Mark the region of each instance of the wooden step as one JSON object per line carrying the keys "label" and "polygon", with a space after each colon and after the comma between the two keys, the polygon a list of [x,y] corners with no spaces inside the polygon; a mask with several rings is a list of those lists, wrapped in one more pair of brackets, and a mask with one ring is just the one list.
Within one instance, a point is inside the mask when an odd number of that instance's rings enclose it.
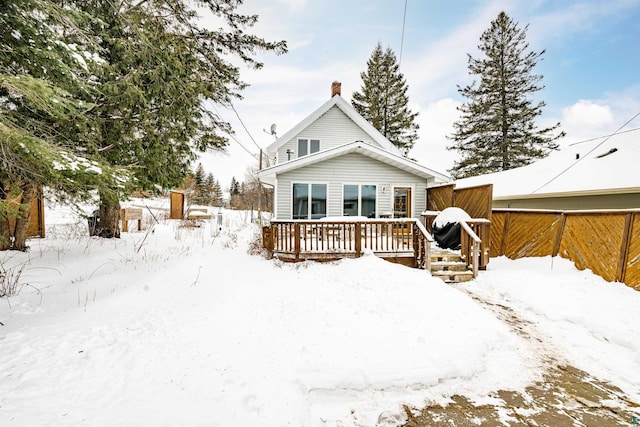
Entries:
{"label": "wooden step", "polygon": [[447,283],[457,283],[469,281],[473,279],[473,272],[471,271],[462,257],[460,252],[439,249],[435,249],[430,253],[431,263],[431,275],[440,279]]}
{"label": "wooden step", "polygon": [[469,281],[473,279],[473,271],[460,271],[440,270],[436,270],[431,272],[432,277],[436,277],[442,279],[446,283],[458,283],[465,282]]}
{"label": "wooden step", "polygon": [[459,252],[436,250],[431,253],[431,275],[441,279],[447,283],[457,283],[469,281],[473,279],[473,272],[469,270],[467,264],[463,259]]}
{"label": "wooden step", "polygon": [[461,254],[457,253],[432,253],[431,255],[431,259],[432,263],[435,262],[462,262],[462,258]]}
{"label": "wooden step", "polygon": [[467,271],[468,269],[466,263],[462,262],[446,261],[431,261],[431,271]]}

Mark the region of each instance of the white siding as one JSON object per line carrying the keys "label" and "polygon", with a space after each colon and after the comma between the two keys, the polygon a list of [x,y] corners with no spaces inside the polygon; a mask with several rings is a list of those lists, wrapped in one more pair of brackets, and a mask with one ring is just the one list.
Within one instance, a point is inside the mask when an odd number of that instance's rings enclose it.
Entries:
{"label": "white siding", "polygon": [[361,154],[351,153],[278,175],[276,193],[277,219],[292,219],[292,183],[326,183],[328,187],[327,216],[342,216],[343,205],[342,200],[343,184],[372,184],[377,186],[376,209],[378,215],[392,211],[393,187],[412,187],[412,216],[417,218],[426,206],[426,180],[420,177],[396,168]]}
{"label": "white siding", "polygon": [[315,121],[280,147],[277,154],[278,163],[286,162],[288,158],[287,150],[292,150],[291,160],[297,158],[298,154],[297,142],[299,138],[314,139],[320,139],[320,151],[339,146],[358,140],[366,142],[379,147],[379,144],[375,141],[336,106],[335,105]]}

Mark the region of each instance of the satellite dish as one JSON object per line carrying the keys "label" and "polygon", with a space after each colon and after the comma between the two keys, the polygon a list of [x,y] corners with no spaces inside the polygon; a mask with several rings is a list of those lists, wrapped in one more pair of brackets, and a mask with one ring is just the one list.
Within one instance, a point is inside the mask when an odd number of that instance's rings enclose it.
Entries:
{"label": "satellite dish", "polygon": [[272,124],[270,128],[270,132],[272,135],[276,135],[276,124],[274,124],[276,123]]}

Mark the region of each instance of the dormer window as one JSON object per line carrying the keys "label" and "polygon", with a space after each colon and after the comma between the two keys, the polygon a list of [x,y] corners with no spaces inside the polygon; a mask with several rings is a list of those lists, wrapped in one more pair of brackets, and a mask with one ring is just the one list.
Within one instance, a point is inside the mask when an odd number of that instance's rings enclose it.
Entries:
{"label": "dormer window", "polygon": [[298,157],[302,157],[319,151],[320,149],[320,141],[317,139],[298,139]]}

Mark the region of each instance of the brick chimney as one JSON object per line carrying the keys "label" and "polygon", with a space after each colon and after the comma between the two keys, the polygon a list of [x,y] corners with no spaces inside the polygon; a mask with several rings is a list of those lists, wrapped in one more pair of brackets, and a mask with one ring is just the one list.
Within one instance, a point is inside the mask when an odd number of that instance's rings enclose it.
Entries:
{"label": "brick chimney", "polygon": [[336,95],[341,95],[341,83],[337,81],[335,81],[332,83],[331,90],[331,97],[333,97]]}

